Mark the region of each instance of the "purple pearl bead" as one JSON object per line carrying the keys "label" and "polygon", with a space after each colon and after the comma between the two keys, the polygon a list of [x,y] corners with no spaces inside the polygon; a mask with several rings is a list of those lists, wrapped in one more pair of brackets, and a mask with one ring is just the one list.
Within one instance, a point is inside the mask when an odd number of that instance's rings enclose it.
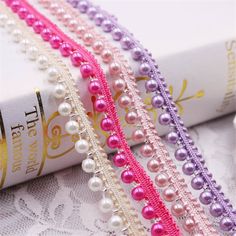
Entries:
{"label": "purple pearl bead", "polygon": [[118,28],[114,28],[116,29],[113,29],[112,33],[111,33],[114,40],[116,41],[120,41],[123,36],[123,35],[122,31]]}
{"label": "purple pearl bead", "polygon": [[216,202],[217,203],[213,203],[210,207],[210,214],[215,217],[218,217],[222,215],[223,213],[223,208],[221,204]]}
{"label": "purple pearl bead", "polygon": [[159,118],[159,123],[162,125],[169,125],[171,121],[171,117],[168,113],[164,113],[160,115]]}
{"label": "purple pearl bead", "polygon": [[77,7],[80,11],[82,13],[86,13],[88,9],[89,5],[87,1],[83,0],[79,2]]}
{"label": "purple pearl bead", "polygon": [[77,7],[78,3],[78,1],[76,0],[67,0],[67,2],[69,2],[75,9]]}
{"label": "purple pearl bead", "polygon": [[141,58],[143,54],[141,49],[137,47],[136,47],[132,49],[131,53],[132,57],[134,60],[139,61]]}
{"label": "purple pearl bead", "polygon": [[172,144],[176,144],[178,140],[178,138],[179,138],[177,133],[173,131],[171,132],[167,135],[167,141]]}
{"label": "purple pearl bead", "polygon": [[233,224],[232,220],[228,217],[223,217],[220,222],[220,226],[221,230],[226,231],[230,231],[233,227],[234,224]]}
{"label": "purple pearl bead", "polygon": [[140,66],[139,71],[141,75],[148,75],[148,74],[151,70],[151,68],[149,64],[147,63],[142,63]]}
{"label": "purple pearl bead", "polygon": [[232,232],[234,233],[230,236],[236,236],[236,232]]}
{"label": "purple pearl bead", "polygon": [[97,13],[94,17],[94,21],[97,26],[100,26],[102,23],[104,19],[104,17],[101,13]]}
{"label": "purple pearl bead", "polygon": [[126,36],[124,37],[123,37],[121,41],[121,45],[124,50],[129,50],[131,48],[131,44],[132,42],[130,38]]}
{"label": "purple pearl bead", "polygon": [[209,205],[212,201],[213,200],[213,196],[211,192],[207,190],[206,190],[200,194],[199,199],[201,203],[205,205]]}
{"label": "purple pearl bead", "polygon": [[195,165],[191,162],[189,162],[191,161],[187,162],[183,165],[182,169],[184,174],[188,175],[192,175],[194,173],[195,169]]}
{"label": "purple pearl bead", "polygon": [[95,7],[89,7],[87,11],[87,14],[88,16],[91,20],[94,19],[94,18],[97,13],[97,11]]}
{"label": "purple pearl bead", "polygon": [[111,21],[109,20],[104,20],[102,23],[102,28],[104,32],[111,32],[112,31],[112,27],[113,25]]}
{"label": "purple pearl bead", "polygon": [[198,190],[202,189],[204,185],[204,181],[202,177],[201,176],[198,176],[194,177],[191,181],[191,185],[193,189]]}
{"label": "purple pearl bead", "polygon": [[152,79],[151,79],[147,81],[146,81],[145,85],[147,93],[148,92],[153,92],[158,88],[158,84],[156,80]]}
{"label": "purple pearl bead", "polygon": [[176,150],[175,153],[175,158],[179,161],[183,161],[187,158],[188,154],[186,150],[187,149],[181,148],[180,148]]}
{"label": "purple pearl bead", "polygon": [[152,101],[151,102],[153,107],[156,108],[161,108],[164,104],[164,100],[162,96],[160,95],[156,95],[152,97]]}

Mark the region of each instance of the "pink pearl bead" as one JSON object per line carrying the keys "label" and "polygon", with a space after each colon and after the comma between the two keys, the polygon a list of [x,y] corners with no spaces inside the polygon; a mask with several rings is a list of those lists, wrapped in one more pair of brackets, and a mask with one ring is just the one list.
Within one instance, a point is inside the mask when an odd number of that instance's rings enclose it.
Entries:
{"label": "pink pearl bead", "polygon": [[91,46],[92,45],[94,40],[94,36],[93,35],[89,33],[85,33],[83,37],[84,44],[87,46]]}
{"label": "pink pearl bead", "polygon": [[70,56],[72,51],[72,47],[69,43],[63,42],[60,46],[60,48],[59,49],[62,56],[66,57]]}
{"label": "pink pearl bead", "polygon": [[153,154],[153,149],[151,145],[149,144],[145,144],[141,147],[140,152],[143,157],[147,157],[147,158],[152,156]]}
{"label": "pink pearl bead", "polygon": [[183,226],[186,231],[188,232],[192,232],[194,230],[195,226],[195,220],[194,222],[193,218],[189,217],[186,219],[185,220]]}
{"label": "pink pearl bead", "polygon": [[159,171],[160,167],[160,162],[159,161],[155,159],[152,159],[148,161],[147,166],[149,171],[154,173]]}
{"label": "pink pearl bead", "polygon": [[125,87],[126,89],[126,84],[124,80],[122,79],[115,79],[117,80],[113,81],[113,89],[117,92],[124,91]]}
{"label": "pink pearl bead", "polygon": [[12,1],[11,5],[10,6],[13,12],[17,12],[21,6],[19,1]]}
{"label": "pink pearl bead", "polygon": [[47,28],[43,29],[41,32],[41,36],[45,41],[49,41],[52,35],[51,30]]}
{"label": "pink pearl bead", "polygon": [[103,42],[99,41],[98,41],[94,42],[94,43],[92,47],[95,53],[95,54],[99,54],[103,51],[104,47]]}
{"label": "pink pearl bead", "polygon": [[55,15],[56,14],[59,7],[60,6],[56,3],[52,3],[50,6],[50,11],[52,15]]}
{"label": "pink pearl bead", "polygon": [[118,153],[114,156],[113,157],[113,162],[116,167],[122,167],[126,165],[127,164],[127,160],[124,153]]}
{"label": "pink pearl bead", "polygon": [[95,106],[95,110],[99,112],[103,112],[106,111],[107,107],[106,101],[104,99],[100,98],[95,101],[95,105],[93,106]]}
{"label": "pink pearl bead", "polygon": [[164,235],[165,231],[163,225],[159,222],[154,224],[153,224],[151,228],[151,236],[160,236]]}
{"label": "pink pearl bead", "polygon": [[110,63],[112,61],[113,57],[112,52],[109,50],[106,49],[102,51],[102,58],[104,63]]}
{"label": "pink pearl bead", "polygon": [[129,96],[125,95],[124,95],[120,97],[118,101],[119,106],[122,108],[127,108],[131,103],[131,98]]}
{"label": "pink pearl bead", "polygon": [[21,19],[25,19],[28,14],[28,10],[26,8],[22,7],[17,11],[19,12],[17,12],[20,18]]}
{"label": "pink pearl bead", "polygon": [[52,48],[57,49],[59,48],[61,43],[62,43],[62,41],[60,37],[56,35],[53,35],[50,40],[49,42],[50,42]]}
{"label": "pink pearl bead", "polygon": [[109,66],[109,71],[111,75],[118,75],[120,73],[121,69],[120,64],[116,62],[112,62]]}
{"label": "pink pearl bead", "polygon": [[68,27],[71,32],[75,32],[78,26],[77,23],[77,21],[72,19],[72,21],[71,19],[68,23]]}
{"label": "pink pearl bead", "polygon": [[120,145],[120,140],[118,136],[114,134],[112,135],[110,135],[107,139],[107,144],[109,148],[114,149],[119,147]]}
{"label": "pink pearl bead", "polygon": [[138,116],[136,112],[132,111],[130,112],[128,112],[125,117],[126,122],[129,124],[135,124],[137,121],[138,120]]}
{"label": "pink pearl bead", "polygon": [[86,63],[85,63],[80,66],[80,70],[81,74],[84,79],[91,77],[94,75],[93,68],[90,64]]}
{"label": "pink pearl bead", "polygon": [[143,200],[145,196],[143,188],[140,186],[136,186],[138,187],[133,188],[131,192],[131,194],[134,200],[139,201]]}
{"label": "pink pearl bead", "polygon": [[64,25],[64,26],[68,26],[69,21],[73,18],[68,14],[64,14],[62,17],[62,21]]}
{"label": "pink pearl bead", "polygon": [[121,178],[123,182],[129,184],[133,182],[134,180],[134,175],[133,171],[129,170],[124,170],[121,175]]}
{"label": "pink pearl bead", "polygon": [[167,174],[163,173],[159,173],[155,178],[155,182],[157,186],[161,187],[165,187],[168,183],[168,178]]}
{"label": "pink pearl bead", "polygon": [[73,65],[77,67],[78,65],[79,67],[84,60],[83,57],[79,52],[76,51],[72,53],[71,57],[71,61]]}
{"label": "pink pearl bead", "polygon": [[88,89],[91,94],[99,94],[101,91],[101,87],[100,83],[97,79],[95,80],[91,80],[89,84]]}
{"label": "pink pearl bead", "polygon": [[35,21],[33,25],[33,28],[36,34],[37,32],[37,34],[41,33],[41,31],[45,28],[44,24],[40,21]]}
{"label": "pink pearl bead", "polygon": [[85,34],[86,30],[84,26],[78,26],[76,30],[77,37],[81,38],[84,34]]}
{"label": "pink pearl bead", "polygon": [[175,200],[176,197],[176,193],[174,189],[172,188],[166,188],[163,192],[163,197],[166,201],[170,202]]}
{"label": "pink pearl bead", "polygon": [[138,143],[139,142],[143,142],[145,139],[145,135],[143,131],[141,130],[135,130],[132,134],[132,139],[133,141]]}
{"label": "pink pearl bead", "polygon": [[176,202],[178,203],[174,203],[171,208],[171,211],[174,216],[179,217],[184,216],[185,212],[185,209],[182,203]]}
{"label": "pink pearl bead", "polygon": [[61,8],[58,8],[57,13],[56,11],[56,16],[60,22],[61,19],[62,20],[65,13],[65,10]]}
{"label": "pink pearl bead", "polygon": [[114,128],[114,124],[112,120],[109,118],[104,118],[103,120],[102,118],[101,124],[101,128],[105,131],[110,131]]}
{"label": "pink pearl bead", "polygon": [[146,205],[148,206],[143,207],[142,211],[142,215],[145,219],[149,219],[150,220],[154,218],[155,216],[155,212],[154,208],[150,205]]}
{"label": "pink pearl bead", "polygon": [[26,22],[28,26],[32,26],[36,20],[35,16],[32,14],[28,14],[25,19]]}

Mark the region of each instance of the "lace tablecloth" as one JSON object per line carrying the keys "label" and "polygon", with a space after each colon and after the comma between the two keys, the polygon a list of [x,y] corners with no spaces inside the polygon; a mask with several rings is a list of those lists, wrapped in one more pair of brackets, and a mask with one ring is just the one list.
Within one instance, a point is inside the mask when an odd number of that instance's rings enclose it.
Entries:
{"label": "lace tablecloth", "polygon": [[[46,236],[56,235],[61,236],[73,235],[86,236],[91,235],[99,236],[118,235],[113,232],[109,232],[106,225],[107,216],[102,215],[97,208],[97,202],[100,198],[99,194],[92,194],[88,188],[87,183],[89,176],[81,171],[80,165],[65,170],[33,180],[29,182],[0,191],[0,203],[1,207],[0,214],[0,235],[3,236],[9,235],[14,236],[28,235],[33,236],[35,235]],[[195,127],[191,129],[191,133],[197,144],[205,156],[207,164],[217,180],[222,186],[224,191],[230,198],[236,207],[236,131],[233,127],[233,116],[231,115]],[[138,156],[137,147],[133,149],[141,163],[142,159]]]}

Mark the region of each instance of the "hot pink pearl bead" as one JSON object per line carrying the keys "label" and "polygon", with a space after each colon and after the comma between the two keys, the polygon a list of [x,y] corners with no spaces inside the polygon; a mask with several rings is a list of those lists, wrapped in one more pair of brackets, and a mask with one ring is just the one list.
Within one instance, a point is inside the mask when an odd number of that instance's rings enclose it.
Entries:
{"label": "hot pink pearl bead", "polygon": [[146,205],[148,206],[143,207],[142,211],[142,215],[145,219],[149,219],[149,220],[154,218],[155,216],[155,212],[154,208],[150,205]]}
{"label": "hot pink pearl bead", "polygon": [[157,186],[161,187],[165,187],[168,183],[168,179],[169,179],[167,174],[163,173],[158,174],[155,178],[155,182]]}
{"label": "hot pink pearl bead", "polygon": [[113,57],[112,52],[110,50],[104,49],[106,50],[103,50],[102,54],[102,58],[104,63],[110,63],[112,61]]}
{"label": "hot pink pearl bead", "polygon": [[139,201],[143,200],[145,196],[143,188],[140,186],[136,186],[138,187],[133,188],[131,194],[134,200]]}
{"label": "hot pink pearl bead", "polygon": [[77,52],[73,52],[71,56],[71,61],[74,66],[80,66],[83,61],[84,61],[83,57],[80,53],[76,51]]}
{"label": "hot pink pearl bead", "polygon": [[160,162],[159,161],[155,159],[152,159],[148,161],[147,166],[149,171],[154,173],[159,171],[160,167]]}
{"label": "hot pink pearl bead", "polygon": [[101,86],[99,81],[97,80],[91,80],[88,87],[90,93],[93,94],[99,94],[101,91]]}
{"label": "hot pink pearl bead", "polygon": [[57,49],[59,48],[61,43],[62,43],[62,41],[60,37],[56,35],[53,35],[50,40],[51,41],[49,41],[52,47],[52,48]]}
{"label": "hot pink pearl bead", "polygon": [[19,1],[12,1],[11,5],[10,6],[13,12],[17,12],[21,6]]}
{"label": "hot pink pearl bead", "polygon": [[6,5],[9,6],[10,6],[13,0],[5,0]]}
{"label": "hot pink pearl bead", "polygon": [[113,88],[116,92],[123,91],[124,91],[125,87],[126,89],[126,84],[124,80],[122,79],[115,79],[117,80],[113,81]]}
{"label": "hot pink pearl bead", "polygon": [[132,134],[132,140],[135,142],[143,142],[145,139],[145,135],[143,131],[141,130],[135,130]]}
{"label": "hot pink pearl bead", "polygon": [[186,231],[188,232],[192,232],[194,230],[195,224],[195,220],[194,222],[193,218],[189,217],[186,219],[185,220],[183,226]]}
{"label": "hot pink pearl bead", "polygon": [[72,51],[72,47],[69,43],[63,42],[60,46],[60,48],[59,49],[62,56],[66,57],[70,56]]}
{"label": "hot pink pearl bead", "polygon": [[121,175],[121,178],[123,182],[129,184],[133,182],[134,180],[134,175],[133,171],[129,170],[124,170]]}
{"label": "hot pink pearl bead", "polygon": [[104,112],[106,110],[107,106],[106,101],[104,99],[100,98],[96,100],[95,103],[95,110],[99,112]]}
{"label": "hot pink pearl bead", "polygon": [[146,144],[141,147],[140,152],[143,157],[147,157],[147,158],[152,156],[153,154],[153,149],[151,145],[150,144]]}
{"label": "hot pink pearl bead", "polygon": [[125,95],[124,95],[120,97],[118,101],[119,106],[122,108],[127,108],[131,103],[131,98],[129,96]]}
{"label": "hot pink pearl bead", "polygon": [[116,167],[122,167],[126,165],[127,164],[127,160],[124,153],[118,153],[114,156],[113,157],[113,162]]}
{"label": "hot pink pearl bead", "polygon": [[135,124],[137,122],[138,116],[136,112],[132,111],[130,112],[128,112],[125,117],[126,122],[129,124]]}
{"label": "hot pink pearl bead", "polygon": [[28,14],[25,19],[26,22],[28,26],[32,26],[34,23],[36,19],[34,15],[32,14]]}
{"label": "hot pink pearl bead", "polygon": [[101,128],[105,131],[110,131],[114,128],[114,124],[112,120],[109,118],[104,118],[101,122]]}
{"label": "hot pink pearl bead", "polygon": [[160,236],[164,235],[165,231],[163,225],[159,222],[154,224],[153,224],[151,228],[151,235],[154,236]]}
{"label": "hot pink pearl bead", "polygon": [[33,25],[33,28],[36,34],[37,32],[37,34],[41,33],[41,31],[45,28],[44,24],[40,21],[35,21]]}
{"label": "hot pink pearl bead", "polygon": [[119,147],[120,145],[120,140],[118,136],[114,134],[112,135],[110,135],[107,139],[107,144],[109,148],[114,149]]}
{"label": "hot pink pearl bead", "polygon": [[85,33],[83,37],[84,44],[87,46],[91,46],[93,43],[94,39],[93,35],[89,33]]}
{"label": "hot pink pearl bead", "polygon": [[112,62],[109,66],[109,71],[111,75],[118,75],[119,74],[121,69],[120,64],[116,62]]}
{"label": "hot pink pearl bead", "polygon": [[176,202],[178,203],[174,203],[171,208],[171,211],[174,216],[179,217],[184,215],[185,213],[185,209],[182,203]]}
{"label": "hot pink pearl bead", "polygon": [[83,63],[80,67],[80,70],[81,74],[84,79],[91,77],[94,75],[93,70],[93,68],[90,64],[86,63],[84,65]]}
{"label": "hot pink pearl bead", "polygon": [[17,12],[19,16],[21,19],[25,19],[28,14],[28,10],[26,8],[22,7],[17,11],[19,12]]}
{"label": "hot pink pearl bead", "polygon": [[94,42],[94,43],[92,47],[95,53],[98,54],[99,54],[103,51],[104,47],[103,42],[99,41],[98,41]]}
{"label": "hot pink pearl bead", "polygon": [[52,35],[52,33],[50,29],[46,28],[44,29],[43,29],[41,33],[41,37],[46,41],[49,41]]}
{"label": "hot pink pearl bead", "polygon": [[176,197],[176,193],[174,189],[172,188],[166,188],[163,192],[163,197],[166,201],[170,202],[175,200]]}

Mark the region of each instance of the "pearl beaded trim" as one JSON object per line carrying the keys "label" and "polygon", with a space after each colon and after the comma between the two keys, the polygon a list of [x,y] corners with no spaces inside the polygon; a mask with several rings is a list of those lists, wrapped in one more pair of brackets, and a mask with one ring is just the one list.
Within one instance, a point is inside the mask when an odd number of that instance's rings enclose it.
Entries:
{"label": "pearl beaded trim", "polygon": [[[103,191],[103,197],[99,203],[99,209],[104,213],[112,213],[109,223],[111,230],[118,230],[127,231],[131,235],[145,235],[143,228],[137,217],[136,213],[129,203],[119,183],[114,171],[111,167],[110,163],[107,159],[105,152],[101,147],[93,130],[81,102],[72,77],[65,65],[54,55],[46,48],[40,40],[35,38],[33,33],[28,31],[8,10],[1,2],[0,4],[1,8],[0,13],[4,8],[4,14],[0,14],[0,26],[4,28],[3,19],[6,24],[11,21],[11,23],[14,22],[14,27],[9,31],[12,35],[14,40],[13,30],[16,30],[22,34],[17,43],[20,43],[21,49],[23,48],[22,52],[27,53],[32,46],[37,49],[37,55],[43,55],[44,59],[47,58],[47,65],[43,70],[48,72],[48,76],[52,70],[57,74],[57,80],[53,80],[54,86],[55,88],[53,94],[56,99],[65,99],[65,101],[60,104],[58,109],[60,114],[72,117],[66,124],[66,129],[69,134],[79,134],[79,131],[83,126],[86,131],[83,133],[86,138],[78,140],[75,145],[79,148],[80,152],[78,153],[84,153],[85,149],[93,155],[89,155],[82,163],[83,170],[88,173],[94,173],[94,175],[89,181],[88,186],[93,191]],[[35,63],[41,56],[40,56],[34,58]],[[52,82],[50,79],[50,75],[47,81]],[[27,42],[27,47],[25,47],[25,42]],[[56,89],[60,93],[55,93]],[[41,66],[37,67],[42,70]]]}

